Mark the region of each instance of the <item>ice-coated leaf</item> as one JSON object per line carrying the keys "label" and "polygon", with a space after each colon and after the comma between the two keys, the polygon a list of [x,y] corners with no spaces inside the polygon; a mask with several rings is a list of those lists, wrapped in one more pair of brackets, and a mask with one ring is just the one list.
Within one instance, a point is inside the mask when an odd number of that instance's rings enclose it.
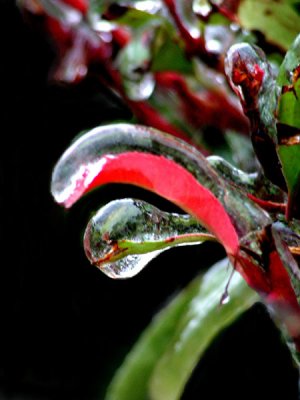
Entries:
{"label": "ice-coated leaf", "polygon": [[286,183],[282,173],[280,162],[277,152],[277,145],[278,141],[276,125],[277,121],[275,116],[277,107],[278,90],[274,76],[270,65],[263,51],[259,48],[246,43],[239,43],[231,47],[227,54],[225,62],[225,68],[226,74],[233,89],[240,98],[245,113],[249,118],[251,126],[251,137],[254,149],[268,179],[286,191]]}
{"label": "ice-coated leaf", "polygon": [[239,43],[230,47],[227,53],[225,63],[225,72],[233,89],[239,97],[242,103],[245,114],[249,117],[253,126],[258,121],[253,121],[255,117],[261,119],[261,121],[268,130],[267,134],[272,140],[276,140],[276,136],[275,119],[273,114],[276,108],[276,94],[275,79],[270,65],[262,49],[254,45],[246,43]]}
{"label": "ice-coated leaf", "polygon": [[113,201],[100,209],[89,222],[85,231],[84,242],[85,251],[88,259],[102,271],[112,278],[127,278],[136,275],[150,260],[169,248],[183,245],[198,244],[204,241],[214,239],[192,216],[164,212],[141,200],[127,199]]}
{"label": "ice-coated leaf", "polygon": [[[158,314],[137,342],[114,377],[108,389],[105,400],[138,400],[151,398],[152,400],[169,399],[168,395],[171,393],[170,386],[175,396],[181,393],[184,384],[188,379],[192,370],[212,341],[223,329],[236,319],[254,303],[258,298],[256,293],[247,287],[245,283],[238,275],[234,276],[230,289],[230,300],[227,304],[220,307],[220,299],[228,281],[229,273],[226,269],[229,260],[223,260],[212,267],[207,273],[197,278],[185,289],[163,310]],[[160,379],[158,376],[159,372],[167,359],[171,361],[170,367],[177,367],[174,376],[170,376],[173,370],[167,366]],[[151,380],[151,391],[153,398],[149,393],[149,386]],[[174,400],[178,397],[170,397]],[[160,394],[160,387],[163,391]]]}
{"label": "ice-coated leaf", "polygon": [[260,198],[261,199],[272,200],[278,202],[284,201],[284,194],[278,187],[274,185],[262,175],[256,172],[251,173],[247,173],[233,166],[228,162],[222,158],[218,156],[210,156],[206,158],[210,164],[227,183],[237,190],[240,191],[246,192],[248,195],[251,194]]}
{"label": "ice-coated leaf", "polygon": [[279,0],[240,0],[237,15],[239,21],[242,27],[251,30],[256,30],[262,32],[268,41],[281,47],[287,50],[299,32],[300,21],[300,17],[299,13],[294,6],[296,2],[293,0],[277,1]]}
{"label": "ice-coated leaf", "polygon": [[202,155],[193,147],[175,138],[152,129],[136,125],[119,124],[96,128],[82,136],[67,150],[58,162],[53,172],[51,191],[57,202],[69,207],[87,192],[96,187],[108,183],[125,183],[137,185],[152,191],[181,207],[184,211],[193,216],[211,232],[223,245],[229,254],[235,254],[238,248],[238,235],[243,235],[250,230],[256,230],[271,222],[269,216],[244,195],[236,191],[227,190],[225,183]]}

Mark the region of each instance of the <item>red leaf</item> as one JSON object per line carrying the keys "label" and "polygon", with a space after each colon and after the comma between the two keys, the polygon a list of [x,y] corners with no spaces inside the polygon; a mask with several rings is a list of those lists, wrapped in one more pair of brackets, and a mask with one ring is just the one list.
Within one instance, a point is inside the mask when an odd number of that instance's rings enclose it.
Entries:
{"label": "red leaf", "polygon": [[292,286],[289,275],[277,251],[272,251],[269,256],[269,279],[271,283],[271,290],[266,299],[268,304],[272,305],[277,315],[284,324],[289,334],[293,339],[297,349],[297,351],[300,351],[300,307],[298,303],[296,295]]}
{"label": "red leaf", "polygon": [[270,291],[270,283],[268,278],[264,270],[260,266],[253,263],[247,256],[240,253],[237,258],[235,267],[237,271],[241,274],[249,286],[256,291],[262,296],[266,296]]}
{"label": "red leaf", "polygon": [[276,317],[284,324],[289,334],[293,339],[298,351],[300,350],[300,309],[295,292],[291,284],[290,277],[277,250],[272,250],[268,256],[268,264],[265,270],[255,264],[248,258],[240,254],[238,254],[236,268],[238,270],[249,285],[251,287],[258,292],[275,313]]}
{"label": "red leaf", "polygon": [[284,266],[278,252],[274,251],[269,254],[269,271],[268,273],[271,284],[271,290],[267,298],[269,303],[275,302],[279,302],[283,301],[296,310],[300,311],[297,299],[293,288],[292,288],[289,275]]}
{"label": "red leaf", "polygon": [[235,255],[238,249],[238,237],[234,227],[231,222],[229,216],[220,202],[211,192],[200,184],[193,175],[184,168],[175,162],[162,156],[139,152],[127,152],[115,155],[103,155],[94,165],[88,164],[81,167],[80,174],[76,174],[76,181],[73,186],[74,190],[65,194],[65,197],[57,200],[63,203],[65,207],[69,207],[87,192],[94,188],[107,183],[124,183],[139,186],[154,192],[176,204],[188,213],[194,216],[210,231],[215,235],[225,248],[229,255]]}

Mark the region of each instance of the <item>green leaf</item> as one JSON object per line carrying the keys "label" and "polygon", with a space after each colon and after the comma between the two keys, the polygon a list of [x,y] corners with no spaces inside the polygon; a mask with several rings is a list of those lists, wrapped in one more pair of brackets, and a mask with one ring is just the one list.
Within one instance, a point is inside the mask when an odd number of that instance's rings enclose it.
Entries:
{"label": "green leaf", "polygon": [[293,86],[293,88],[282,95],[279,102],[278,117],[281,123],[300,129],[300,79],[298,79]]}
{"label": "green leaf", "polygon": [[287,53],[280,68],[277,80],[278,85],[282,86],[282,94],[279,99],[278,114],[278,118],[279,122],[296,128],[300,128],[300,33]]}
{"label": "green leaf", "polygon": [[149,41],[145,42],[143,40],[142,32],[140,35],[136,35],[119,53],[116,62],[117,67],[121,73],[123,80],[123,86],[127,95],[131,100],[138,101],[147,99],[153,92],[155,84],[152,74],[147,72],[147,66],[151,57],[150,45]]}
{"label": "green leaf", "polygon": [[300,119],[300,35],[298,35],[290,49],[287,53],[280,68],[279,74],[277,79],[277,83],[281,88],[282,93],[279,99],[277,112],[279,138],[278,152],[282,166],[283,173],[287,184],[289,197],[287,216],[289,220],[292,217],[300,218],[300,213],[298,204],[300,200],[300,192],[299,188],[300,176],[300,148],[299,139]]}
{"label": "green leaf", "polygon": [[163,40],[160,44],[155,50],[152,61],[151,70],[155,72],[162,71],[175,71],[187,74],[191,74],[193,70],[192,64],[186,57],[183,50],[179,45],[179,44],[174,42],[170,37],[166,35]]}
{"label": "green leaf", "polygon": [[143,29],[148,28],[150,29],[163,22],[163,18],[161,17],[159,13],[153,14],[139,10],[134,8],[130,8],[123,16],[117,19],[117,23],[134,29]]}
{"label": "green leaf", "polygon": [[217,263],[206,273],[202,276],[198,277],[182,292],[154,319],[127,357],[124,363],[118,371],[108,389],[106,400],[142,400],[151,398],[153,400],[174,400],[178,398],[195,365],[216,335],[252,305],[258,298],[257,294],[250,289],[238,274],[235,274],[230,286],[230,302],[220,307],[220,301],[228,280],[229,273],[226,269],[229,260],[225,259]]}
{"label": "green leaf", "polygon": [[[291,72],[294,71],[297,66],[299,66],[300,62],[300,34],[298,34],[298,35],[290,48],[286,54],[280,68],[277,80],[277,82],[280,86],[292,84],[292,77]],[[299,30],[300,28],[298,28],[298,32]]]}
{"label": "green leaf", "polygon": [[295,4],[298,2],[294,0],[245,0],[240,3],[238,11],[238,17],[241,25],[248,30],[257,30],[261,32],[265,35],[267,40],[287,50],[299,32],[300,22],[300,16],[296,9]]}
{"label": "green leaf", "polygon": [[299,164],[300,156],[300,144],[293,145],[280,145],[278,149],[278,153],[281,161],[283,172],[285,178],[287,183],[289,196],[288,213],[291,218],[299,207],[297,204],[297,199],[299,199],[299,193],[300,171],[300,162]]}
{"label": "green leaf", "polygon": [[150,51],[148,46],[145,46],[140,37],[136,37],[125,47],[120,52],[117,61],[117,65],[123,75],[127,76],[131,76],[134,72],[134,70],[142,66],[149,61],[150,57]]}

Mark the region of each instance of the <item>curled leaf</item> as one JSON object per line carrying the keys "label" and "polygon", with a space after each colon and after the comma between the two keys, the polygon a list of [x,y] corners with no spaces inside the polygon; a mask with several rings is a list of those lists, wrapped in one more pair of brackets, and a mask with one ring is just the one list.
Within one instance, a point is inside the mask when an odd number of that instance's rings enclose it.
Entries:
{"label": "curled leaf", "polygon": [[211,232],[222,243],[229,254],[235,254],[238,248],[238,234],[243,235],[250,230],[256,230],[270,222],[268,215],[245,196],[237,192],[227,190],[224,182],[203,156],[196,149],[181,141],[156,130],[136,125],[116,124],[97,128],[87,133],[77,140],[65,153],[58,162],[53,172],[51,191],[57,202],[69,207],[86,193],[92,189],[107,183],[126,183],[140,186],[156,193],[181,207],[184,211],[193,216]]}

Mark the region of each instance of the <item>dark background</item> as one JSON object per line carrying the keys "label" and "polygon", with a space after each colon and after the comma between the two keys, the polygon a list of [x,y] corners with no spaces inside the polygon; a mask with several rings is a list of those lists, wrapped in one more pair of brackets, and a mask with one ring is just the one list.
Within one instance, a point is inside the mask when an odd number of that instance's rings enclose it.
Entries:
{"label": "dark background", "polygon": [[[53,399],[78,400],[103,399],[105,387],[125,355],[156,312],[197,274],[200,268],[205,268],[223,255],[222,249],[213,244],[176,249],[163,254],[134,279],[123,281],[113,281],[91,266],[85,258],[81,242],[85,225],[93,211],[109,200],[122,197],[139,197],[152,202],[162,208],[172,210],[172,206],[155,196],[127,186],[109,186],[88,196],[67,212],[55,204],[49,192],[51,171],[56,161],[74,137],[82,130],[117,119],[131,120],[131,113],[110,93],[91,79],[75,87],[57,86],[50,83],[48,78],[54,55],[49,45],[40,33],[24,22],[13,1],[2,1],[0,2],[1,36],[1,61],[0,94],[1,98],[0,195],[0,399]],[[289,354],[263,306],[257,304],[235,324],[218,337],[197,368],[184,393],[183,399],[265,399],[278,398],[297,400],[297,372],[293,367]]]}

